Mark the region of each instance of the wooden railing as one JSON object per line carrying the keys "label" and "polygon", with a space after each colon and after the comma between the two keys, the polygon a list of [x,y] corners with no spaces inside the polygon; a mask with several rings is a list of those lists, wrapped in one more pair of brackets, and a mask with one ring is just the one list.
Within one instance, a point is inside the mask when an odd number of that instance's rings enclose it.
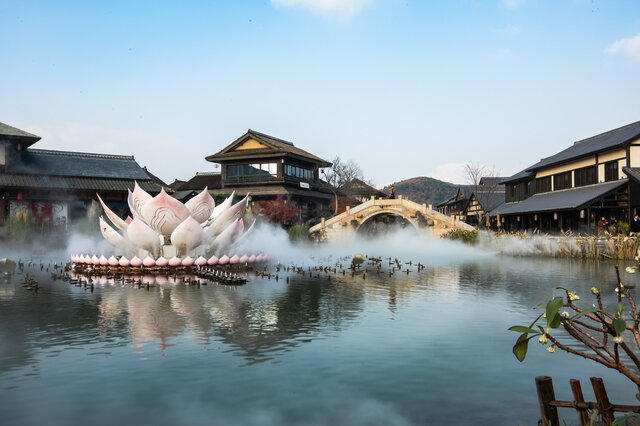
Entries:
{"label": "wooden railing", "polygon": [[[561,425],[558,413],[558,407],[567,408],[572,408],[576,410],[579,418],[580,425],[584,426],[596,424],[594,417],[601,417],[601,425],[610,426],[615,420],[614,412],[635,413],[640,413],[640,406],[611,404],[608,397],[604,384],[601,378],[594,377],[590,378],[596,400],[596,402],[585,402],[581,386],[579,380],[571,379],[570,384],[574,400],[572,401],[563,401],[555,399],[555,394],[551,377],[545,376],[540,376],[535,378],[538,398],[542,420],[539,420],[538,425],[551,426],[557,426]],[[589,415],[590,410],[595,414]]]}

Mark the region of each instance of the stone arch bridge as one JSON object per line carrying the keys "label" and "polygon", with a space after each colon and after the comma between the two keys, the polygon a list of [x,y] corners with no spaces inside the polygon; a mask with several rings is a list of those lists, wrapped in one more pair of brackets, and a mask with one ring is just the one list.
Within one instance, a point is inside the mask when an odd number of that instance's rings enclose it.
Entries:
{"label": "stone arch bridge", "polygon": [[357,232],[361,225],[376,216],[384,214],[391,214],[401,216],[409,222],[421,233],[428,236],[438,236],[451,229],[475,230],[475,228],[450,216],[442,214],[432,209],[431,205],[421,204],[416,203],[400,196],[396,199],[377,199],[373,197],[369,200],[352,208],[347,207],[346,211],[329,219],[324,219],[318,224],[309,229],[309,233],[317,240],[336,240],[347,233]]}

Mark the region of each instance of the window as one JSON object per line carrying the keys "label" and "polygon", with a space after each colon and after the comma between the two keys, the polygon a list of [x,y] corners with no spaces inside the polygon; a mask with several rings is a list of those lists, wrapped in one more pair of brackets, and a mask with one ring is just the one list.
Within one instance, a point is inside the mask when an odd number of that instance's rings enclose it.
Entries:
{"label": "window", "polygon": [[534,182],[535,181],[531,180],[527,182],[526,183],[526,196],[533,195],[534,188],[533,187]]}
{"label": "window", "polygon": [[511,198],[515,198],[516,194],[516,184],[511,184],[513,185],[509,185],[509,194]]}
{"label": "window", "polygon": [[292,177],[300,180],[304,179],[308,180],[313,178],[313,170],[305,168],[289,165],[284,165],[285,175],[288,177]]}
{"label": "window", "polygon": [[551,176],[546,176],[548,177],[538,178],[536,180],[536,193],[540,193],[547,192],[551,191]]}
{"label": "window", "polygon": [[589,185],[597,183],[597,170],[596,166],[588,166],[590,167],[585,167],[574,171],[574,186],[577,187]]}
{"label": "window", "polygon": [[613,181],[618,179],[618,160],[614,161],[608,162],[604,164],[605,174],[605,181]]}
{"label": "window", "polygon": [[230,165],[226,166],[226,182],[255,181],[271,180],[277,177],[277,163],[255,163],[253,164]]}
{"label": "window", "polygon": [[554,181],[553,189],[556,190],[571,188],[572,184],[571,171],[568,172],[560,173],[553,176],[553,183]]}

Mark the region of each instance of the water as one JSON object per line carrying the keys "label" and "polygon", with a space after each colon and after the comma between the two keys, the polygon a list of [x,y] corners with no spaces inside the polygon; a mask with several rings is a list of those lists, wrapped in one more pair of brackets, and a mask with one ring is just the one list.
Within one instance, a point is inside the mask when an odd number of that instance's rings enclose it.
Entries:
{"label": "water", "polygon": [[[60,281],[52,282],[38,265],[24,271],[37,276],[40,286],[39,292],[27,291],[19,284],[22,275],[0,285],[0,418],[5,425],[111,425],[116,424],[197,425],[223,424],[228,425],[404,425],[415,424],[534,425],[539,417],[534,376],[552,375],[558,398],[570,399],[569,378],[581,379],[586,398],[593,400],[588,377],[603,377],[612,402],[633,404],[636,391],[629,380],[614,371],[564,353],[549,354],[533,340],[526,362],[519,364],[510,351],[517,335],[506,330],[510,325],[527,324],[536,316],[531,307],[560,293],[553,289],[560,285],[575,289],[590,307],[589,289],[604,280],[610,294],[616,280],[613,264],[549,259],[515,258],[470,251],[461,245],[435,245],[427,254],[414,254],[412,260],[428,262],[425,270],[408,274],[351,276],[320,273],[320,279],[289,272],[290,281],[254,277],[244,286],[163,284],[146,289],[111,284],[103,279],[92,292]],[[578,422],[573,410],[563,410],[560,415],[572,424]],[[626,283],[637,284],[637,275],[624,275]],[[330,262],[323,251],[322,264]]]}

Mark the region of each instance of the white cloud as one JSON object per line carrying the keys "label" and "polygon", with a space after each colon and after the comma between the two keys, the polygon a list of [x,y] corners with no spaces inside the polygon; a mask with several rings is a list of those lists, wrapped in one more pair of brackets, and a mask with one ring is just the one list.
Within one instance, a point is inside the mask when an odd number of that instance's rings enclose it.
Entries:
{"label": "white cloud", "polygon": [[447,182],[458,184],[465,184],[467,179],[465,171],[465,163],[444,163],[436,166],[435,170],[427,174],[427,176],[440,180]]}
{"label": "white cloud", "polygon": [[504,5],[509,9],[513,10],[520,6],[520,5],[524,3],[525,0],[501,0],[503,4]]}
{"label": "white cloud", "polygon": [[363,9],[364,7],[373,2],[373,0],[271,0],[271,2],[275,7],[301,6],[305,7],[317,13],[328,15],[351,16]]}
{"label": "white cloud", "polygon": [[629,56],[631,59],[640,64],[640,33],[630,38],[626,38],[616,41],[606,48],[605,50],[607,53],[618,54],[623,54]]}

